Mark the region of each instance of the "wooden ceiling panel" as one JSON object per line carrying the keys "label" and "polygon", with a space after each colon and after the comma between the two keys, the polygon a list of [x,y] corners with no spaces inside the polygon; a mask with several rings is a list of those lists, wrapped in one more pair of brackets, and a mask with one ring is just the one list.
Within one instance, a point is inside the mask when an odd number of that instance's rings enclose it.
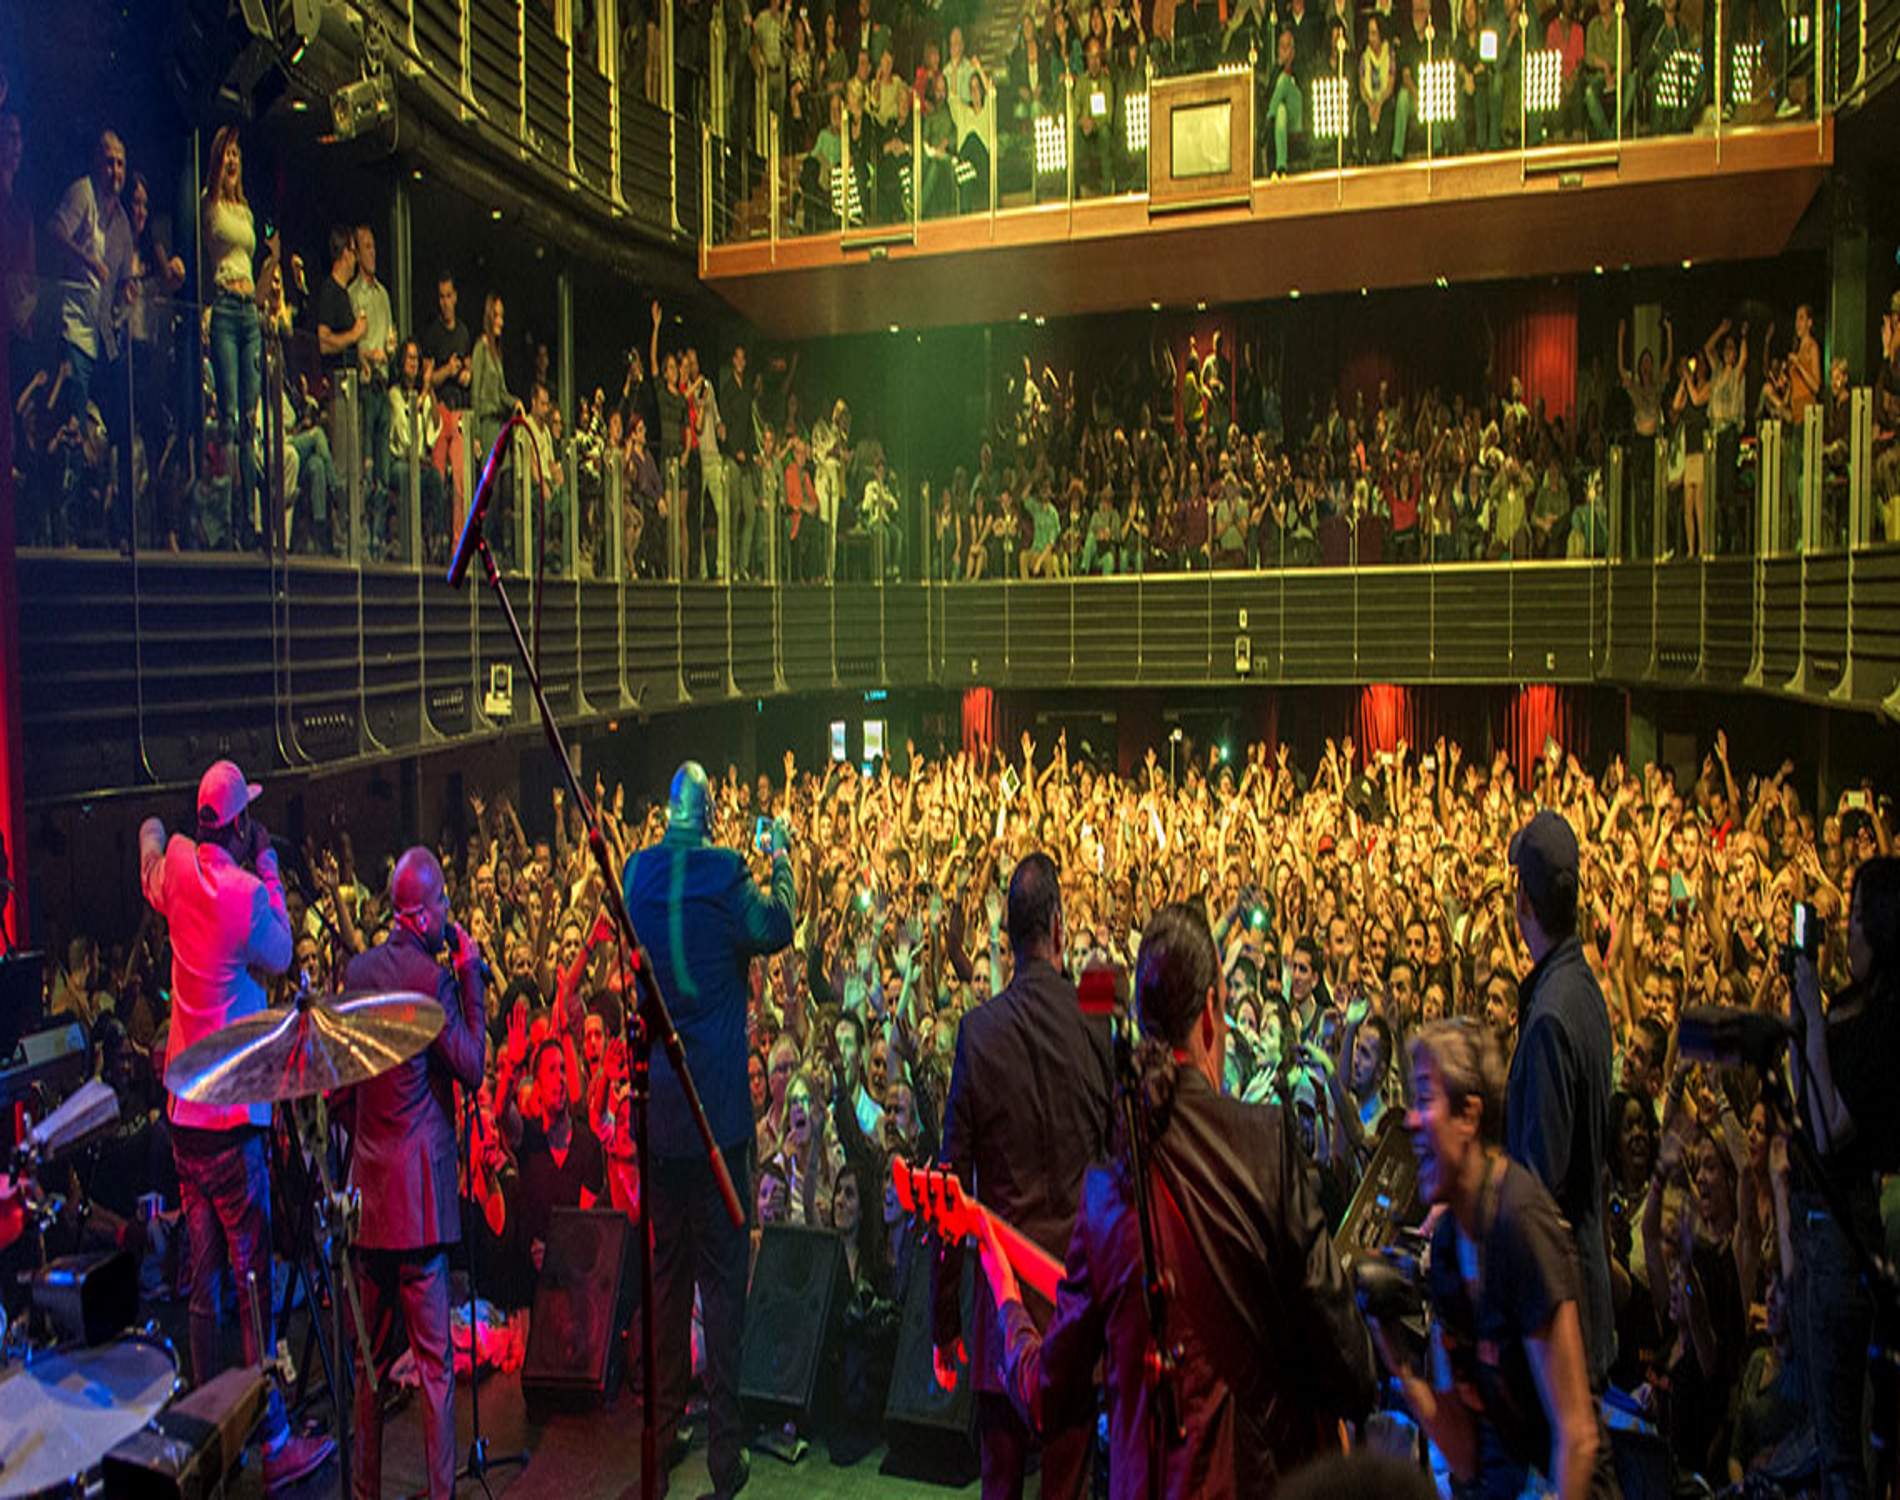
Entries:
{"label": "wooden ceiling panel", "polygon": [[703,254],[703,279],[768,336],[797,339],[881,330],[893,322],[907,329],[1101,313],[1161,304],[1228,303],[1329,292],[1584,272],[1594,267],[1760,258],[1782,251],[1832,162],[1832,123],[1759,128],[1735,133],[1626,143],[1622,148],[1573,146],[1530,153],[1301,177],[1255,185],[1250,205],[1150,219],[1145,201],[1127,198],[1009,210],[998,215],[925,223],[916,244],[894,244],[878,254],[842,249],[837,235],[713,247]]}

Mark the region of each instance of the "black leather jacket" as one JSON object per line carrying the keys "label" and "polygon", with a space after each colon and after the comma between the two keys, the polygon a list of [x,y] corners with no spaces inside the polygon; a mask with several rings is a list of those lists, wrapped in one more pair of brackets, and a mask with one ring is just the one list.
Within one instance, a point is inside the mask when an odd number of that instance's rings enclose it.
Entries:
{"label": "black leather jacket", "polygon": [[[1364,1415],[1376,1391],[1371,1344],[1318,1206],[1316,1183],[1277,1106],[1243,1104],[1217,1093],[1200,1072],[1183,1067],[1166,1129],[1152,1152],[1157,1228],[1170,1285],[1168,1337],[1183,1349],[1177,1379],[1187,1437],[1167,1451],[1161,1493],[1171,1497],[1264,1496],[1290,1470],[1336,1436],[1336,1420]],[[1057,1421],[1091,1398],[1097,1361],[1105,1364],[1110,1416],[1110,1494],[1120,1500],[1151,1495],[1148,1448],[1151,1392],[1143,1373],[1150,1337],[1142,1286],[1139,1226],[1121,1167],[1110,1163],[1088,1173],[1053,1320],[1042,1336],[1018,1302],[1004,1308],[1008,1391],[1027,1421]]]}

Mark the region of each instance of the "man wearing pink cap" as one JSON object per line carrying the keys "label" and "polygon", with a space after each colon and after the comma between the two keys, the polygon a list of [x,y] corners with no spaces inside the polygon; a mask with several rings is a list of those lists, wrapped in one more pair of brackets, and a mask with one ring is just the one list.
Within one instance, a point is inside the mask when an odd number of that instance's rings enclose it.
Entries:
{"label": "man wearing pink cap", "polygon": [[[147,900],[169,925],[173,953],[172,1006],[166,1061],[229,1024],[266,1008],[267,994],[253,970],[282,975],[292,959],[293,941],[282,885],[268,830],[248,810],[262,789],[226,759],[205,771],[198,788],[196,838],[167,834],[160,819],[148,818],[140,828],[140,879]],[[255,1366],[262,1358],[248,1291],[254,1273],[266,1349],[271,1346],[271,1265],[267,1152],[268,1106],[216,1107],[192,1103],[173,1095],[167,1109],[191,1252],[190,1342],[194,1378],[201,1383],[218,1372],[218,1285],[227,1257],[237,1290],[245,1362]],[[334,1446],[328,1438],[291,1437],[280,1394],[273,1385],[263,1431],[265,1487],[276,1490],[310,1475],[327,1459]]]}

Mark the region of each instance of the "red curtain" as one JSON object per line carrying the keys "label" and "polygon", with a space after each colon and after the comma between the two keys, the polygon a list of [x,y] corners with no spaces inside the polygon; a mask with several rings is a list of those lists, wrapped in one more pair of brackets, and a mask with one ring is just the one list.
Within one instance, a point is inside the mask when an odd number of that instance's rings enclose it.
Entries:
{"label": "red curtain", "polygon": [[1395,684],[1379,683],[1368,685],[1360,692],[1355,733],[1358,740],[1357,757],[1362,765],[1379,753],[1395,750],[1401,738],[1415,748],[1418,743],[1416,698],[1409,688]]}
{"label": "red curtain", "polygon": [[1561,416],[1574,428],[1578,354],[1577,299],[1573,286],[1533,287],[1506,302],[1507,313],[1496,326],[1495,366],[1500,395],[1507,393],[1510,378],[1515,376],[1522,382],[1526,404],[1534,410],[1541,397],[1551,417]]}
{"label": "red curtain", "polygon": [[989,687],[975,687],[964,690],[962,700],[962,748],[973,757],[980,758],[984,751],[994,746],[996,737],[996,706],[994,692]]}
{"label": "red curtain", "polygon": [[1587,762],[1590,750],[1588,720],[1572,689],[1550,684],[1526,684],[1512,691],[1506,710],[1502,745],[1516,770],[1520,787],[1530,787],[1532,770],[1543,753],[1547,739],[1554,740],[1560,749]]}

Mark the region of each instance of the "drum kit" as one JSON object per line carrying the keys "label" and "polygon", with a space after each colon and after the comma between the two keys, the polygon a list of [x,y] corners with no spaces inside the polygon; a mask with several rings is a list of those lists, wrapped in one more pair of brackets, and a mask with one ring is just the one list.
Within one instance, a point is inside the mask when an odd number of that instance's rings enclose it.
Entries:
{"label": "drum kit", "polygon": [[[114,1452],[132,1453],[148,1430],[164,1428],[164,1414],[182,1388],[176,1354],[149,1326],[142,1334],[125,1331],[136,1305],[136,1281],[128,1303],[122,1293],[127,1255],[72,1257],[46,1264],[33,1277],[33,1307],[49,1336],[38,1345],[7,1342],[0,1315],[0,1500],[75,1500],[89,1492],[147,1493],[145,1459],[114,1464]],[[354,1209],[353,1193],[339,1190],[330,1167],[327,1095],[367,1081],[421,1053],[440,1031],[445,1015],[434,998],[404,991],[313,997],[306,986],[291,1006],[255,1013],[192,1045],[168,1064],[165,1085],[180,1098],[213,1106],[286,1105],[319,1186],[311,1214],[312,1248],[331,1273],[332,1350],[341,1348],[346,1305],[360,1352],[369,1348],[347,1250]],[[42,1244],[64,1205],[37,1182],[42,1170],[80,1150],[117,1121],[119,1106],[109,1087],[94,1080],[27,1133],[14,1153],[12,1177],[0,1176],[0,1249],[8,1233],[37,1229]],[[334,1399],[343,1473],[349,1473],[347,1397]],[[264,1352],[266,1377],[288,1379],[289,1355]],[[255,1288],[238,1290],[251,1299],[249,1315],[262,1321]],[[107,1331],[96,1327],[103,1306],[117,1322]]]}

